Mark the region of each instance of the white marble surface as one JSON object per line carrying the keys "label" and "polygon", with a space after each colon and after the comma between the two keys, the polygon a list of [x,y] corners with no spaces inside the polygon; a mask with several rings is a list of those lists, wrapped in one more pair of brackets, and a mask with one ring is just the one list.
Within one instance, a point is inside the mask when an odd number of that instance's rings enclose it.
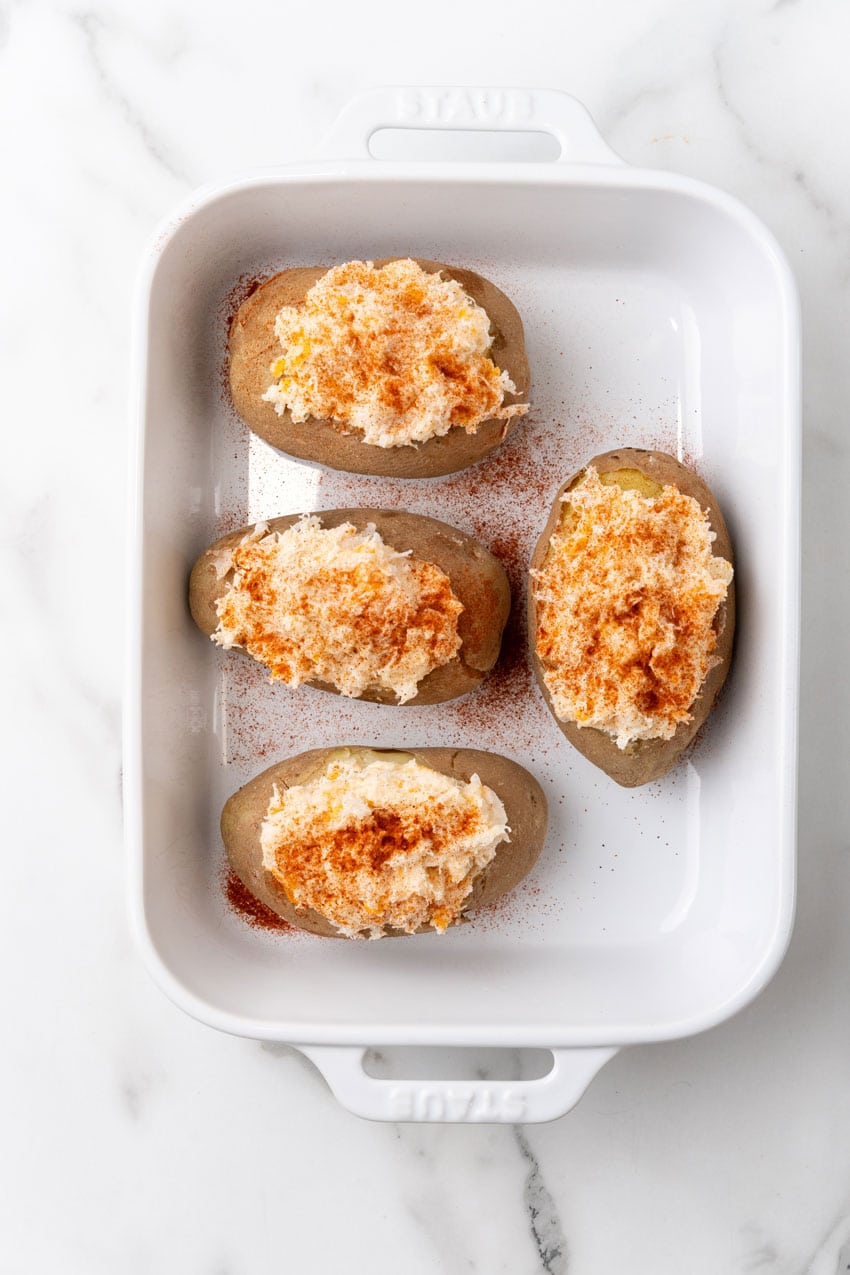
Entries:
{"label": "white marble surface", "polygon": [[[846,670],[850,361],[850,167],[848,153],[850,10],[843,0],[603,0],[597,5],[493,2],[479,13],[449,0],[432,0],[416,25],[388,0],[301,6],[108,0],[82,8],[55,0],[14,0],[0,6],[0,133],[7,177],[2,205],[3,567],[5,578],[4,778],[11,808],[0,902],[0,950],[6,1030],[0,1058],[0,1267],[1,1275],[238,1275],[258,1271],[450,1273],[708,1275],[769,1271],[790,1275],[835,1275],[850,1268],[850,800],[844,720],[850,713]],[[130,297],[136,263],[155,222],[195,185],[250,167],[305,155],[351,92],[373,83],[532,83],[569,89],[588,105],[609,142],[630,162],[688,172],[737,193],[783,242],[801,286],[805,337],[804,598],[798,923],[787,959],[768,990],[736,1019],[692,1041],[623,1051],[604,1069],[576,1110],[558,1123],[528,1128],[370,1125],[344,1113],[300,1055],[220,1035],[180,1014],[151,983],[131,945],[125,916],[120,791],[122,580]]]}

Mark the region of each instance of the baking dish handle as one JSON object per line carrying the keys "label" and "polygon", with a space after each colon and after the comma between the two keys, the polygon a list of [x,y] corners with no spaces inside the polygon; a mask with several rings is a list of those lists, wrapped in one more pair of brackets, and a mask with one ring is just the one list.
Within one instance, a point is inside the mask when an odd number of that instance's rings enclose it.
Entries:
{"label": "baking dish handle", "polygon": [[542,1078],[524,1081],[436,1081],[381,1079],[367,1075],[362,1065],[367,1051],[361,1047],[301,1045],[297,1046],[321,1071],[337,1100],[352,1113],[367,1119],[400,1122],[486,1123],[536,1123],[555,1119],[572,1110],[602,1066],[618,1051],[614,1047],[553,1049],[553,1068]]}
{"label": "baking dish handle", "polygon": [[380,129],[447,130],[552,134],[562,148],[558,162],[617,165],[624,163],[600,135],[587,109],[574,97],[558,90],[485,87],[383,87],[366,90],[353,97],[339,114],[315,152],[321,158],[346,159],[371,158],[370,139]]}

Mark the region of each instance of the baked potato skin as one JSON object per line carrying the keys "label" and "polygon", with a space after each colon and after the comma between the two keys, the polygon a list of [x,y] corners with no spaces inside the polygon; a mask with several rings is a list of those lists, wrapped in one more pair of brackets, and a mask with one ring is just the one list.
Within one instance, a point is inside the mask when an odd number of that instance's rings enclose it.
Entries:
{"label": "baked potato skin", "polygon": [[[357,433],[345,434],[328,421],[313,419],[296,424],[287,410],[279,417],[273,404],[261,398],[274,381],[270,368],[281,349],[274,330],[274,320],[281,307],[301,304],[308,289],[329,270],[329,266],[289,268],[266,281],[239,307],[231,328],[229,342],[231,395],[236,410],[254,433],[288,455],[347,472],[403,478],[433,477],[459,471],[478,461],[499,446],[520,418],[488,419],[472,435],[459,427],[419,445],[384,448],[362,442]],[[509,372],[517,392],[504,398],[505,405],[528,401],[530,378],[522,322],[515,306],[496,286],[474,272],[427,259],[416,259],[423,270],[456,280],[489,315],[493,337],[491,356],[498,367]],[[375,260],[377,267],[397,258]]]}
{"label": "baked potato skin", "polygon": [[[324,528],[332,528],[349,521],[359,532],[372,522],[386,544],[401,552],[410,551],[415,558],[437,564],[450,579],[454,591],[464,608],[457,624],[462,644],[457,656],[450,662],[431,671],[419,684],[418,694],[407,705],[435,704],[459,697],[476,688],[497,661],[511,603],[510,587],[503,565],[476,539],[436,519],[396,510],[364,509],[343,509],[316,513]],[[214,565],[216,555],[223,549],[234,548],[252,528],[248,525],[216,541],[198,559],[192,568],[189,585],[189,608],[198,627],[210,637],[219,624],[215,604],[228,587],[234,571],[219,579]],[[397,702],[390,690],[368,691],[360,698],[396,706]],[[269,530],[284,531],[303,516],[296,514],[268,520]],[[332,684],[316,681],[309,684],[323,690],[338,693]]]}
{"label": "baked potato skin", "polygon": [[[735,586],[733,581],[715,619],[717,638],[715,653],[719,661],[708,673],[692,710],[692,721],[680,724],[670,740],[636,740],[623,751],[605,731],[559,720],[555,714],[536,648],[537,608],[531,580],[528,605],[529,647],[535,675],[555,721],[569,741],[588,759],[623,787],[636,787],[660,778],[670,770],[697,734],[714,706],[729,670],[733,647],[735,624]],[[618,470],[637,470],[659,485],[674,485],[682,492],[695,498],[706,513],[716,537],[712,551],[734,565],[731,542],[724,518],[710,489],[693,471],[671,456],[660,452],[631,448],[620,448],[592,458],[559,489],[545,527],[532,556],[531,569],[539,570],[560,517],[562,494],[570,489],[591,465],[601,474]]]}
{"label": "baked potato skin", "polygon": [[[231,796],[222,810],[221,833],[230,864],[240,879],[253,895],[292,926],[323,937],[344,938],[328,921],[312,909],[294,907],[273,875],[263,868],[260,834],[275,784],[280,790],[306,782],[320,771],[326,759],[339,751],[385,755],[398,751],[446,775],[468,781],[474,773],[498,794],[505,807],[512,838],[498,847],[494,858],[475,883],[467,910],[493,902],[515,887],[532,869],[543,847],[548,823],[547,803],[542,788],[527,770],[502,755],[471,749],[430,748],[391,750],[342,745],[336,748],[315,749],[287,758],[262,772]],[[386,936],[405,937],[404,932],[387,928]],[[424,926],[420,932],[431,932],[431,926]]]}

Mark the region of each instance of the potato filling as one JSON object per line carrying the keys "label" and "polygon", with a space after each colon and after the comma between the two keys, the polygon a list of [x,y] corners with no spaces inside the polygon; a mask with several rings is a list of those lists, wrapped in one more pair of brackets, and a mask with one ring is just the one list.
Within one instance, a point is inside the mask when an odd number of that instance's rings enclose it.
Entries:
{"label": "potato filling", "polygon": [[456,281],[423,270],[417,263],[406,258],[376,268],[371,262],[354,261],[332,268],[310,288],[301,304],[280,309],[274,327],[283,351],[270,368],[276,381],[264,395],[280,416],[287,408],[297,424],[311,417],[331,421],[343,431],[360,433],[364,442],[385,448],[419,443],[459,427],[472,434],[488,418],[506,419],[527,412],[527,404],[503,405],[504,396],[517,390],[508,373],[499,369],[488,355],[492,340],[489,318]]}
{"label": "potato filling", "polygon": [[300,785],[274,791],[261,831],[263,866],[275,877],[294,906],[311,908],[331,922],[342,936],[380,938],[387,926],[410,934],[427,925],[441,932],[461,916],[478,877],[495,856],[497,845],[509,839],[505,808],[497,795],[474,774],[468,782],[442,774],[409,755],[339,750],[329,757],[319,773]]}
{"label": "potato filling", "polygon": [[699,503],[670,484],[649,496],[622,487],[611,474],[602,479],[591,466],[581,481],[562,496],[563,511],[540,570],[532,574],[537,609],[536,648],[557,718],[608,732],[622,750],[635,740],[670,739],[680,723],[691,721],[691,710],[709,670],[715,665],[715,619],[733,576],[731,564],[711,553],[715,536]]}
{"label": "potato filling", "polygon": [[448,576],[435,564],[419,560],[386,545],[372,524],[360,533],[349,523],[325,530],[316,516],[306,516],[283,532],[271,532],[261,523],[218,565],[221,572],[235,569],[231,583],[216,604],[219,623],[212,639],[225,648],[240,647],[269,668],[271,678],[295,687],[306,681],[328,682],[346,696],[357,697],[371,690],[390,690],[402,704],[416,695],[419,682],[434,669],[452,661],[461,647],[457,621],[464,608],[453,592]]}

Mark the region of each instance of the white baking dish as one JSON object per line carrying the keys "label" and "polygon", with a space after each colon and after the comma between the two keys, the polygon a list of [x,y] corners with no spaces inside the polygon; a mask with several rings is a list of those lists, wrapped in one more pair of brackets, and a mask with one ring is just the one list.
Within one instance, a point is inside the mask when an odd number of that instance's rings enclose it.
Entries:
{"label": "white baking dish", "polygon": [[[736,1012],[759,992],[780,963],[792,926],[794,885],[799,505],[798,316],[793,278],[774,240],[745,208],[714,189],[671,174],[630,169],[606,148],[580,104],[560,93],[383,89],[358,99],[341,117],[328,149],[356,157],[278,168],[202,191],[159,232],[143,271],[136,330],[137,494],[132,548],[126,788],[132,915],[145,962],[164,991],[197,1019],[235,1034],[296,1044],[318,1063],[341,1100],[354,1111],[382,1119],[541,1120],[564,1113],[616,1047],[699,1032]],[[664,448],[694,462],[721,500],[736,545],[740,626],[734,668],[726,694],[690,758],[665,780],[634,792],[619,789],[569,747],[519,666],[496,675],[475,697],[436,708],[397,710],[268,685],[249,662],[216,650],[193,628],[185,602],[187,573],[194,556],[224,529],[291,511],[361,504],[401,506],[443,517],[520,558],[531,548],[560,480],[595,452],[624,443]],[[463,263],[489,276],[512,296],[524,316],[533,376],[533,413],[503,454],[456,478],[410,483],[327,473],[277,455],[235,421],[220,391],[225,305],[238,279],[280,265],[407,254]],[[505,752],[533,769],[548,790],[553,825],[537,871],[501,909],[444,936],[352,943],[258,933],[229,909],[222,892],[218,815],[224,799],[252,774],[292,751],[339,742],[476,745]],[[543,1046],[556,1054],[550,1075],[528,1083],[381,1081],[361,1069],[367,1045]],[[537,129],[557,137],[561,163],[388,163],[369,159],[368,137],[381,126]]]}

